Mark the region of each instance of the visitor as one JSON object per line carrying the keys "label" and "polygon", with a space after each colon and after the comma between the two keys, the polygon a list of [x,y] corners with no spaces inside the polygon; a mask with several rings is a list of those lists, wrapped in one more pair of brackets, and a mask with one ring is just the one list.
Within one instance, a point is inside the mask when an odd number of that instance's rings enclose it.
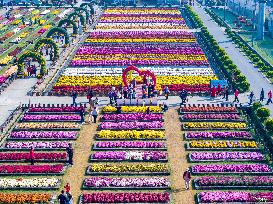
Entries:
{"label": "visitor", "polygon": [[220,83],[218,83],[217,90],[217,95],[220,95],[222,91],[222,87],[221,87]]}
{"label": "visitor", "polygon": [[226,91],[227,87],[225,86],[223,86],[223,91],[222,89],[223,95],[222,99],[225,99],[226,97]]}
{"label": "visitor", "polygon": [[126,87],[124,87],[123,91],[123,95],[124,99],[127,99],[128,97],[128,91]]}
{"label": "visitor", "polygon": [[73,204],[73,201],[72,196],[70,192],[66,192],[66,197],[67,201],[66,199],[66,204]]}
{"label": "visitor", "polygon": [[148,98],[147,97],[147,89],[142,89],[142,99]]}
{"label": "visitor", "polygon": [[131,99],[133,98],[133,90],[131,89],[129,89],[129,95],[128,93],[129,99]]}
{"label": "visitor", "polygon": [[260,93],[260,102],[263,102],[264,100],[264,90],[263,87]]}
{"label": "visitor", "polygon": [[91,101],[93,97],[93,92],[91,88],[92,87],[90,87],[87,94],[87,98],[89,102],[90,105],[91,103]]}
{"label": "visitor", "polygon": [[254,95],[254,94],[252,90],[249,96],[249,105],[251,105],[253,101]]}
{"label": "visitor", "polygon": [[34,149],[32,146],[29,153],[29,158],[31,165],[34,165],[35,157]]}
{"label": "visitor", "polygon": [[148,106],[146,110],[146,114],[150,114],[150,107]]}
{"label": "visitor", "polygon": [[84,124],[84,114],[85,112],[83,107],[80,111],[81,123],[82,124]]}
{"label": "visitor", "polygon": [[234,93],[235,98],[233,102],[238,102],[239,104],[239,97],[238,99],[239,95],[239,90],[237,88]]}
{"label": "visitor", "polygon": [[70,192],[71,188],[70,184],[68,182],[65,186],[66,192]]}
{"label": "visitor", "polygon": [[229,99],[229,88],[227,86],[225,93],[225,97],[227,102]]}
{"label": "visitor", "polygon": [[216,97],[216,96],[217,92],[216,94],[217,91],[215,86],[214,85],[211,89],[211,97]]}
{"label": "visitor", "polygon": [[94,107],[92,111],[92,116],[94,120],[94,123],[96,123],[97,115],[98,117],[98,112],[96,107]]}
{"label": "visitor", "polygon": [[117,106],[116,109],[117,109],[116,113],[119,114],[121,114],[122,113],[121,108],[121,106]]}
{"label": "visitor", "polygon": [[67,153],[68,157],[68,163],[69,165],[73,165],[73,150],[72,145],[73,144],[69,143],[69,147],[66,148]]}
{"label": "visitor", "polygon": [[113,92],[111,90],[108,95],[110,102],[111,105],[113,105]]}
{"label": "visitor", "polygon": [[183,174],[183,178],[185,182],[186,191],[187,190],[189,190],[189,185],[190,187],[189,183],[190,185],[191,175],[189,167]]}
{"label": "visitor", "polygon": [[272,103],[272,91],[271,89],[268,93],[268,99],[266,105],[269,105],[267,104]]}
{"label": "visitor", "polygon": [[183,89],[180,94],[179,96],[180,96],[182,102],[181,103],[182,106],[185,102],[186,104],[187,96],[187,92]]}
{"label": "visitor", "polygon": [[76,105],[74,106],[78,105],[76,104],[77,92],[74,90],[72,93],[72,106]]}
{"label": "visitor", "polygon": [[132,98],[135,99],[136,99],[136,91],[137,90],[133,89]]}
{"label": "visitor", "polygon": [[169,94],[169,90],[168,86],[165,86],[164,92],[166,99],[167,100],[168,100]]}
{"label": "visitor", "polygon": [[137,83],[136,84],[136,79],[134,77],[131,83],[133,88],[135,88]]}
{"label": "visitor", "polygon": [[168,107],[166,103],[164,102],[163,101],[162,110],[164,112],[166,112],[168,109]]}
{"label": "visitor", "polygon": [[94,100],[94,105],[97,106],[99,105],[99,100],[97,96]]}
{"label": "visitor", "polygon": [[59,204],[66,204],[67,200],[67,198],[64,190],[62,190],[60,195],[58,196],[58,200]]}

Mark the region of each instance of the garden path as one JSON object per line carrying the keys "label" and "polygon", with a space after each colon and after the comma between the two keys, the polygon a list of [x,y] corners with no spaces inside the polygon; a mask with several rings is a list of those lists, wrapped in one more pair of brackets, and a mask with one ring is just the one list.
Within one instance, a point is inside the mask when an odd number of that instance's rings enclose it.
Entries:
{"label": "garden path", "polygon": [[[203,21],[204,23],[211,35],[213,35],[217,42],[219,43],[220,47],[224,48],[227,53],[230,57],[232,61],[236,64],[243,74],[246,76],[250,83],[250,87],[251,91],[254,91],[255,96],[258,97],[262,88],[264,88],[265,91],[267,95],[267,93],[270,89],[273,90],[273,86],[254,66],[249,60],[236,46],[225,34],[224,29],[218,26],[218,24],[214,22],[212,18],[204,11],[203,7],[199,7],[199,5],[195,5],[193,8],[198,14]],[[273,112],[273,106],[269,106],[268,108]]]}
{"label": "garden path", "polygon": [[[94,143],[94,136],[96,132],[98,125],[93,123],[91,124],[86,123],[83,126],[80,133],[80,136],[76,141],[74,145],[74,164],[73,166],[68,168],[68,172],[67,170],[63,179],[63,184],[64,186],[68,182],[71,186],[71,191],[74,198],[74,203],[78,203],[77,200],[82,193],[82,192],[81,188],[85,177],[85,171],[89,164],[88,162],[91,151],[92,144]],[[87,117],[85,121],[88,121]]]}
{"label": "garden path", "polygon": [[165,124],[167,140],[168,154],[169,164],[171,168],[171,174],[170,178],[172,187],[171,190],[173,203],[177,203],[190,204],[195,203],[194,199],[195,193],[193,190],[188,190],[190,191],[185,190],[185,187],[183,179],[183,173],[189,166],[187,161],[186,152],[184,147],[184,143],[182,136],[181,123],[179,119],[178,110],[177,108],[170,108],[165,115]]}

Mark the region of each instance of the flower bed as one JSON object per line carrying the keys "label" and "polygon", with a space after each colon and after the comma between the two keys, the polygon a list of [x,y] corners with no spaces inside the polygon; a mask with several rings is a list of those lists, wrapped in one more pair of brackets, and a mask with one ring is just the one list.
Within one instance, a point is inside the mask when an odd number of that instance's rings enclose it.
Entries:
{"label": "flower bed", "polygon": [[45,108],[41,107],[35,108],[37,107],[33,108],[29,108],[28,111],[29,112],[36,112],[34,113],[41,112],[60,112],[58,113],[63,112],[79,112],[83,110],[83,107],[67,106],[69,107],[51,107]]}
{"label": "flower bed", "polygon": [[81,119],[80,115],[49,115],[35,115],[25,114],[22,118],[21,120],[24,121],[40,121],[40,122],[44,121],[48,122],[53,121],[80,121]]}
{"label": "flower bed", "polygon": [[[43,189],[56,189],[60,187],[61,181],[60,179],[54,178],[20,178],[16,179],[10,178],[0,178],[0,189],[29,189],[38,189],[36,190]],[[1,201],[1,197],[0,199]]]}
{"label": "flower bed", "polygon": [[[65,153],[52,153],[42,152],[44,153],[37,152],[39,153],[35,153],[35,162],[53,162],[51,161],[58,162],[62,162],[67,160],[67,154]],[[17,153],[11,152],[13,153],[4,152],[0,152],[0,162],[9,162],[13,161],[20,162],[29,161],[29,153],[15,152]]]}
{"label": "flower bed", "polygon": [[194,174],[211,173],[243,173],[245,174],[250,173],[254,173],[273,174],[272,169],[266,164],[206,164],[208,165],[202,164],[204,165],[195,165],[191,167],[191,169]]}
{"label": "flower bed", "polygon": [[153,114],[139,113],[136,113],[132,114],[104,114],[102,117],[103,120],[106,121],[129,121],[131,120],[136,121],[134,120],[143,121],[162,121],[163,119],[163,115],[161,114]]}
{"label": "flower bed", "polygon": [[169,203],[170,201],[170,194],[166,192],[164,193],[144,193],[136,192],[132,193],[122,192],[113,193],[105,192],[101,192],[97,193],[84,193],[82,197],[82,203],[133,203]]}
{"label": "flower bed", "polygon": [[237,121],[242,120],[239,114],[235,114],[233,113],[229,114],[225,113],[224,114],[220,113],[210,114],[198,114],[194,113],[194,114],[189,113],[182,115],[182,120],[191,121],[198,121],[202,120],[209,121],[233,121],[233,120]]}
{"label": "flower bed", "polygon": [[212,112],[217,112],[226,113],[224,112],[231,113],[236,113],[238,112],[236,107],[218,107],[208,106],[206,107],[182,107],[180,108],[180,112],[203,112],[207,113]]}
{"label": "flower bed", "polygon": [[55,150],[64,149],[68,147],[70,143],[68,142],[48,142],[42,141],[44,142],[7,142],[4,147],[10,150],[15,149],[13,150],[20,149],[24,150],[22,149],[28,150],[32,147],[36,149],[50,149]]}
{"label": "flower bed", "polygon": [[94,145],[93,149],[95,150],[99,150],[120,149],[151,149],[149,150],[158,149],[166,149],[166,143],[162,142],[158,142],[140,141],[101,141],[103,142],[98,142]]}
{"label": "flower bed", "polygon": [[250,133],[245,131],[233,131],[231,132],[189,132],[185,133],[186,140],[187,139],[223,139],[253,139]]}
{"label": "flower bed", "polygon": [[234,123],[236,122],[187,122],[183,124],[183,128],[187,130],[187,129],[191,130],[192,129],[211,129],[246,129],[247,127],[246,123],[238,122]]}
{"label": "flower bed", "polygon": [[108,161],[106,162],[113,161],[143,161],[141,162],[148,161],[152,162],[159,161],[167,161],[168,154],[166,152],[158,151],[141,151],[143,152],[137,151],[110,151],[106,152],[96,152],[91,155],[90,160],[93,161]]}
{"label": "flower bed", "polygon": [[167,165],[165,164],[127,164],[129,165],[123,164],[93,164],[87,168],[87,174],[108,175],[112,174],[116,175],[117,174],[143,174],[169,174],[169,170]]}
{"label": "flower bed", "polygon": [[164,177],[153,177],[145,178],[147,177],[124,178],[120,178],[100,177],[93,177],[89,178],[84,179],[84,188],[89,189],[119,189],[117,188],[126,189],[132,189],[130,188],[137,189],[165,189],[170,187],[170,183],[168,179]]}
{"label": "flower bed", "polygon": [[56,164],[54,165],[0,165],[0,175],[21,175],[28,174],[32,175],[46,174],[63,174],[65,169],[63,165]]}
{"label": "flower bed", "polygon": [[158,129],[162,129],[164,125],[164,123],[160,121],[146,122],[141,122],[136,121],[132,122],[103,122],[100,124],[100,128],[103,130],[130,130],[128,129],[135,130],[141,130]]}
{"label": "flower bed", "polygon": [[[143,113],[147,112],[148,107],[150,111],[150,112],[157,113],[161,113],[162,110],[161,109],[159,106],[121,106],[121,111],[125,113]],[[117,108],[112,106],[105,106],[102,108],[102,112],[105,113],[117,112]]]}
{"label": "flower bed", "polygon": [[237,177],[231,176],[203,176],[205,177],[196,178],[194,182],[196,187],[200,189],[209,188],[236,188],[234,187],[248,188],[252,187],[253,188],[273,188],[273,177],[271,176],[235,176]]}
{"label": "flower bed", "polygon": [[259,203],[268,203],[273,202],[273,193],[271,192],[250,192],[238,191],[234,192],[230,191],[215,191],[213,192],[202,192],[198,194],[198,197],[199,203],[224,203],[231,202],[236,203],[234,202],[245,203],[254,203],[252,202]]}
{"label": "flower bed", "polygon": [[47,130],[52,129],[56,130],[63,129],[71,130],[72,129],[80,129],[81,125],[78,123],[64,122],[66,123],[58,122],[60,123],[54,122],[56,123],[51,122],[45,123],[25,122],[27,123],[20,123],[15,126],[15,129],[18,130],[27,130],[31,129],[36,130],[43,130],[43,129]]}
{"label": "flower bed", "polygon": [[262,161],[265,159],[262,153],[258,152],[193,152],[189,154],[190,161],[193,162],[201,162],[206,161],[210,162],[215,161]]}
{"label": "flower bed", "polygon": [[134,130],[118,131],[104,130],[103,130],[98,132],[98,136],[96,136],[100,139],[139,139],[164,139],[165,137],[165,133],[162,131],[150,130],[146,130],[140,131]]}
{"label": "flower bed", "polygon": [[231,149],[235,150],[236,149],[245,149],[249,148],[250,149],[257,148],[257,143],[254,141],[221,141],[223,140],[218,141],[210,140],[202,141],[196,140],[198,141],[190,141],[188,144],[188,148],[193,149],[201,149],[199,150],[210,149]]}
{"label": "flower bed", "polygon": [[34,139],[43,139],[58,140],[62,140],[64,139],[69,140],[73,140],[77,138],[78,134],[78,132],[74,131],[13,131],[15,132],[11,132],[9,138],[18,140],[19,139],[25,140]]}
{"label": "flower bed", "polygon": [[9,204],[18,203],[32,203],[30,204],[39,203],[49,203],[52,199],[52,195],[48,193],[0,193],[0,203],[5,203]]}

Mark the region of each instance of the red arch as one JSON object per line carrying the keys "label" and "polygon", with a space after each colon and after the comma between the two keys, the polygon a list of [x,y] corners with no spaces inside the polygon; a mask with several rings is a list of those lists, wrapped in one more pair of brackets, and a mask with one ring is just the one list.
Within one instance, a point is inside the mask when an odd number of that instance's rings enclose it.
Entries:
{"label": "red arch", "polygon": [[126,77],[128,73],[128,72],[132,71],[136,71],[140,76],[148,77],[149,76],[151,77],[154,83],[155,88],[156,86],[156,77],[154,73],[149,70],[141,70],[136,67],[131,65],[132,66],[127,67],[124,71],[123,69],[122,77],[124,85],[124,86],[128,86],[127,77]]}

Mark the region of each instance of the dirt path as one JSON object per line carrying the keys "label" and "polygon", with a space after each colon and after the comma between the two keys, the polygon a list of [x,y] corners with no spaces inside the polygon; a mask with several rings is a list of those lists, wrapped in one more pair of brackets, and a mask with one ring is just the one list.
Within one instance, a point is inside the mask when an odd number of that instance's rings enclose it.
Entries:
{"label": "dirt path", "polygon": [[187,191],[185,188],[184,182],[182,176],[185,169],[189,167],[186,157],[187,154],[184,147],[184,142],[182,138],[181,124],[177,110],[177,109],[172,108],[168,110],[165,116],[165,123],[167,140],[169,160],[169,164],[171,168],[171,177],[170,177],[172,185],[172,195],[173,203],[182,204],[195,204],[194,198],[195,192],[191,190]]}
{"label": "dirt path", "polygon": [[[88,123],[83,125],[80,136],[77,140],[74,146],[74,165],[68,169],[68,170],[65,174],[63,181],[64,185],[68,182],[71,186],[71,191],[74,198],[74,202],[78,201],[79,196],[80,196],[82,191],[81,188],[85,177],[85,173],[86,169],[89,164],[88,161],[91,151],[91,144],[93,144],[94,136],[95,135],[98,124],[93,124],[95,123],[89,124]],[[87,122],[87,117],[86,120]]]}

